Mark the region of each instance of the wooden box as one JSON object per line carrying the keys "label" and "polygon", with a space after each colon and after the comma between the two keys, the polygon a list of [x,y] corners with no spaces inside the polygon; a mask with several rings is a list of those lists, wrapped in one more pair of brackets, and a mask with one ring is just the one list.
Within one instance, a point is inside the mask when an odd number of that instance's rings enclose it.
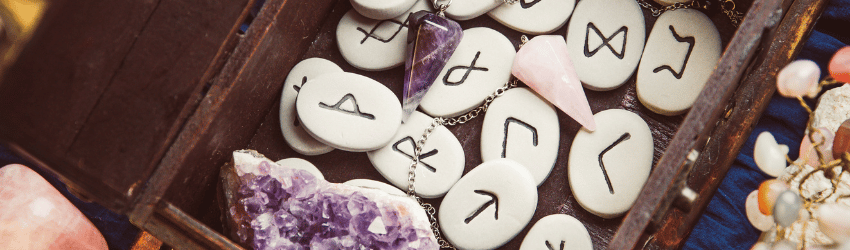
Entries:
{"label": "wooden box", "polygon": [[[400,97],[403,68],[380,72],[366,72],[355,69],[342,60],[334,39],[337,22],[351,6],[347,0],[267,0],[256,18],[249,15],[256,0],[201,1],[197,0],[86,1],[50,0],[36,31],[23,48],[16,48],[17,59],[6,65],[0,88],[0,141],[35,164],[59,175],[75,193],[130,217],[131,222],[176,248],[239,248],[222,234],[220,212],[215,202],[219,168],[229,160],[233,150],[253,148],[273,159],[302,157],[320,166],[329,182],[341,182],[355,178],[385,180],[370,164],[365,154],[337,151],[318,157],[300,156],[286,145],[279,130],[278,105],[284,78],[296,63],[307,57],[323,57],[337,62],[346,71],[360,73],[384,83]],[[664,249],[681,247],[773,94],[776,72],[797,54],[827,1],[823,0],[735,0],[737,10],[748,10],[739,28],[734,27],[723,12],[710,16],[720,32],[725,49],[719,64],[693,108],[685,115],[666,117],[649,112],[635,97],[634,77],[622,87],[606,92],[586,91],[594,112],[617,107],[638,113],[649,123],[656,143],[653,172],[634,207],[626,216],[605,220],[587,212],[572,197],[566,177],[566,156],[579,125],[559,111],[562,132],[558,161],[549,179],[539,187],[539,205],[530,224],[502,249],[517,249],[528,229],[543,216],[562,212],[580,219],[589,230],[596,249]],[[465,146],[467,172],[481,162],[478,143],[482,118],[450,129]],[[497,29],[518,45],[520,34],[485,16],[461,23],[464,28],[486,26]],[[646,9],[647,28],[656,20]],[[244,33],[238,27],[251,23]],[[566,27],[554,32],[563,36]],[[438,206],[440,200],[428,200]]]}

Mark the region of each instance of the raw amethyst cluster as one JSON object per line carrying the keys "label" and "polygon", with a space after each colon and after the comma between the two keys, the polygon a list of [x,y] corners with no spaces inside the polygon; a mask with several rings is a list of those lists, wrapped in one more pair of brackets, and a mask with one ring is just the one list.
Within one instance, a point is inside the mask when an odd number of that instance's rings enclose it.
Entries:
{"label": "raw amethyst cluster", "polygon": [[223,192],[226,203],[227,219],[233,236],[245,245],[255,249],[437,249],[437,244],[424,211],[411,198],[389,195],[380,191],[329,183],[315,177],[307,171],[280,166],[251,151],[236,151],[234,155],[234,167],[226,167],[222,170]]}

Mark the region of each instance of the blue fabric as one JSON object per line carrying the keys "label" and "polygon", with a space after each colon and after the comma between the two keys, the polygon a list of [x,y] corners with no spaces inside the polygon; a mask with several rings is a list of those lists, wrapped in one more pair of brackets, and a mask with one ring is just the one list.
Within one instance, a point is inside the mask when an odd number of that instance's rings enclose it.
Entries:
{"label": "blue fabric", "polygon": [[[762,131],[770,131],[780,144],[788,145],[790,149],[789,157],[796,159],[799,152],[799,145],[802,139],[808,117],[806,112],[796,100],[774,95],[767,109],[739,153],[735,161],[685,244],[684,249],[749,249],[758,239],[760,232],[751,225],[747,219],[744,205],[747,196],[769,177],[758,169],[752,158],[755,140]],[[813,60],[819,65],[824,76],[827,74],[827,65],[835,51],[847,45],[850,40],[850,0],[832,0],[823,13],[811,36],[807,41],[798,58]],[[814,106],[815,102],[809,100],[809,105]]]}
{"label": "blue fabric", "polygon": [[[130,249],[135,240],[140,232],[138,228],[131,224],[126,216],[117,214],[95,203],[88,203],[83,201],[76,197],[68,191],[66,186],[51,174],[43,170],[30,167],[43,177],[58,190],[89,219],[104,237],[108,245],[109,249],[116,249],[121,250]],[[0,146],[0,167],[15,163],[29,166],[33,166],[14,154],[4,147]]]}

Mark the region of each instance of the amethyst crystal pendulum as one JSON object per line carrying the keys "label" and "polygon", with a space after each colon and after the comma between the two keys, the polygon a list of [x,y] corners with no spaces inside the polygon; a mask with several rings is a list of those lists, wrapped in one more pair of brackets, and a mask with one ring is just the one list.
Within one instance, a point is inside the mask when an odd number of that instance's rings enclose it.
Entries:
{"label": "amethyst crystal pendulum", "polygon": [[221,169],[221,206],[225,214],[227,227],[230,231],[230,237],[253,249],[389,249],[397,250],[427,249],[438,249],[438,245],[425,212],[416,201],[406,196],[393,195],[377,190],[332,183],[315,177],[307,171],[278,165],[254,151],[235,151],[233,163]]}
{"label": "amethyst crystal pendulum", "polygon": [[441,11],[437,14],[421,11],[413,14],[408,18],[409,24],[407,55],[405,63],[405,74],[403,96],[403,112],[402,121],[406,121],[410,114],[414,111],[453,53],[462,39],[463,31],[457,22],[445,18],[441,13],[448,5],[437,6]]}

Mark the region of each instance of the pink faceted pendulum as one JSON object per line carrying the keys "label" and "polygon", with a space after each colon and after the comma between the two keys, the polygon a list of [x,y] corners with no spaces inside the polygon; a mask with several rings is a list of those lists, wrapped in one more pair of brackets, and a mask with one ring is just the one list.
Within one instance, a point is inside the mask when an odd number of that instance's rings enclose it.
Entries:
{"label": "pink faceted pendulum", "polygon": [[512,74],[576,121],[590,131],[595,131],[596,125],[581,83],[576,74],[569,56],[565,40],[562,36],[554,35],[542,35],[533,38],[523,45],[516,55],[512,69]]}

